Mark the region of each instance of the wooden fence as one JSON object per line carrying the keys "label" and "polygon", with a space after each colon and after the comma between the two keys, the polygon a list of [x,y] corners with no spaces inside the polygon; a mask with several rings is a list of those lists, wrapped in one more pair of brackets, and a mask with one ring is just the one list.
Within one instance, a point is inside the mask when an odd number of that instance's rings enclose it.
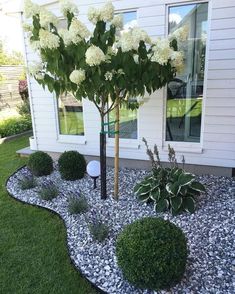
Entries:
{"label": "wooden fence", "polygon": [[0,78],[1,76],[0,83],[0,111],[8,108],[11,109],[16,109],[18,105],[22,102],[21,98],[19,94],[18,83],[19,85],[19,79],[23,72],[24,68],[24,66],[20,65],[22,66],[0,66]]}

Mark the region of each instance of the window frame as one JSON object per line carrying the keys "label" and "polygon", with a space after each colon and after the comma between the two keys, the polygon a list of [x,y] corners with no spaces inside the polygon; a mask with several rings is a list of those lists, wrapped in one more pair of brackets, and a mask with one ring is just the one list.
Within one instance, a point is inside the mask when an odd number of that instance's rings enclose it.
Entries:
{"label": "window frame", "polygon": [[[140,112],[138,108],[137,111],[137,137],[136,139],[126,138],[120,138],[119,136],[119,143],[121,148],[139,149],[140,145],[140,130]],[[136,12],[136,16],[137,24],[139,23],[139,9],[136,7],[130,7],[132,8],[120,9],[116,10],[115,13],[116,14],[126,13],[131,12]],[[107,147],[109,147],[113,148],[115,145],[115,138],[110,138],[107,134],[107,138],[106,143],[107,141]],[[108,115],[107,118],[106,122],[108,122]]]}
{"label": "window frame", "polygon": [[81,101],[83,109],[83,117],[84,131],[84,135],[70,135],[60,134],[60,127],[58,111],[59,111],[58,106],[58,100],[54,93],[53,101],[54,99],[54,109],[56,125],[56,138],[57,142],[62,143],[81,144],[86,144],[86,136],[85,138],[86,133],[86,129],[84,111],[84,107],[83,98],[82,101]]}
{"label": "window frame", "polygon": [[211,0],[203,0],[199,1],[190,1],[184,2],[186,1],[169,4],[165,5],[165,37],[168,37],[169,23],[169,8],[173,7],[196,4],[208,3],[208,16],[207,23],[208,21],[207,32],[206,50],[205,57],[205,62],[204,77],[203,88],[202,111],[201,119],[200,136],[200,142],[169,141],[166,140],[166,130],[167,108],[167,87],[164,87],[163,108],[163,132],[162,134],[163,142],[162,144],[163,150],[167,151],[169,143],[173,147],[174,147],[176,151],[180,151],[196,153],[202,153],[203,151],[204,132],[205,124],[205,111],[207,91],[208,71],[208,67],[209,59],[208,61],[209,51],[210,38],[211,26],[211,13],[212,9],[211,4]]}

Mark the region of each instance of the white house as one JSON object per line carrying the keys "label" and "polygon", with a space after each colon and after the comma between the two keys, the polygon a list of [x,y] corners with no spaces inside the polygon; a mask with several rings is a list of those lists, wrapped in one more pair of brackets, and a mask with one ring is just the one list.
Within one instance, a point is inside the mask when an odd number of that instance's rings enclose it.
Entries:
{"label": "white house", "polygon": [[[146,102],[139,110],[134,112],[123,109],[121,113],[120,155],[123,165],[141,167],[147,159],[145,147],[141,137],[145,137],[151,146],[157,144],[163,161],[167,161],[167,148],[169,144],[175,148],[179,162],[184,154],[187,167],[195,172],[211,173],[225,175],[233,175],[235,167],[235,0],[184,1],[176,0],[117,0],[113,2],[117,13],[122,13],[127,27],[137,25],[146,30],[149,35],[154,38],[165,36],[170,32],[181,26],[185,25],[189,26],[189,38],[183,49],[185,53],[185,71],[169,83],[167,88],[158,91],[149,97],[145,97]],[[51,152],[62,152],[66,150],[77,150],[84,155],[99,156],[99,143],[100,121],[96,108],[89,101],[83,100],[81,104],[71,97],[61,97],[59,101],[50,93],[42,89],[34,79],[30,78],[31,107],[33,122],[33,137],[30,141],[30,150],[39,150]],[[86,15],[89,6],[99,7],[104,4],[105,0],[77,0],[80,12],[80,19],[89,25]],[[56,15],[60,15],[58,1],[46,0],[34,0],[37,4],[44,5]],[[107,140],[107,157],[114,157],[114,140],[111,134]],[[27,62],[33,61],[37,58],[25,41],[25,47]]]}

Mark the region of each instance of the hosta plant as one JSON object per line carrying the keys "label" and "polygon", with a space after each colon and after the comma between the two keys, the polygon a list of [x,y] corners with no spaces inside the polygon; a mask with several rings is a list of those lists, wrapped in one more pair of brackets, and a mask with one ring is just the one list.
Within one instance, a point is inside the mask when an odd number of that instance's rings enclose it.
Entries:
{"label": "hosta plant", "polygon": [[[156,212],[162,212],[168,210],[170,210],[173,215],[177,214],[183,211],[187,211],[191,213],[195,212],[195,199],[200,193],[205,191],[205,187],[200,183],[195,180],[195,176],[192,174],[187,172],[183,169],[178,167],[175,157],[173,162],[173,164],[171,160],[171,167],[165,168],[160,164],[159,155],[158,156],[158,160],[154,162],[159,164],[155,164],[150,175],[144,178],[144,180],[139,183],[135,186],[134,191],[138,197],[140,201],[147,202],[154,201],[154,207]],[[154,155],[158,154],[157,147],[155,145],[154,151],[156,152],[152,153],[152,160]],[[169,147],[169,152],[172,153],[173,149]]]}

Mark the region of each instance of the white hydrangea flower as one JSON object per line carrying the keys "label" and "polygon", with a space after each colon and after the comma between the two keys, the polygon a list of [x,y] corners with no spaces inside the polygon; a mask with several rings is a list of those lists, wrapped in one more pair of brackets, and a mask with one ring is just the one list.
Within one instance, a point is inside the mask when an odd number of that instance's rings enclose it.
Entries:
{"label": "white hydrangea flower", "polygon": [[71,81],[72,82],[78,85],[79,85],[84,81],[86,77],[85,72],[85,70],[79,69],[80,70],[75,70],[70,74],[69,78]]}
{"label": "white hydrangea flower", "polygon": [[124,73],[123,69],[118,69],[117,73],[120,75],[125,75],[125,71]]}
{"label": "white hydrangea flower", "polygon": [[45,28],[47,28],[49,25],[51,23],[55,25],[58,23],[58,20],[56,16],[52,13],[44,8],[43,7],[40,11],[39,15],[40,19],[40,25]]}
{"label": "white hydrangea flower", "polygon": [[187,40],[189,33],[189,27],[186,25],[184,25],[184,26],[174,31],[169,37],[170,39],[174,39],[174,38],[178,40],[179,41],[183,42]]}
{"label": "white hydrangea flower", "polygon": [[32,32],[33,28],[32,25],[31,25],[27,23],[23,23],[22,27],[25,32]]}
{"label": "white hydrangea flower", "polygon": [[70,12],[68,13],[78,14],[79,12],[77,6],[72,1],[68,0],[60,0],[60,10],[65,17],[67,17],[67,13]]}
{"label": "white hydrangea flower", "polygon": [[87,50],[85,54],[86,58],[86,63],[91,66],[97,65],[101,64],[101,62],[105,61],[106,58],[104,53],[99,47],[92,45],[87,49]]}
{"label": "white hydrangea flower", "polygon": [[168,39],[161,39],[159,38],[153,47],[153,52],[154,52],[151,58],[151,61],[156,62],[157,62],[162,65],[168,64],[167,63],[170,58],[173,51],[170,47],[170,44]]}
{"label": "white hydrangea flower", "polygon": [[89,21],[93,23],[95,25],[100,19],[100,14],[99,10],[93,7],[89,7],[87,16],[88,16]]}
{"label": "white hydrangea flower", "polygon": [[107,2],[101,9],[97,9],[93,7],[90,7],[88,10],[88,19],[95,25],[98,21],[102,21],[107,22],[112,20],[114,15],[114,7],[112,3],[113,2]]}
{"label": "white hydrangea flower", "polygon": [[121,29],[119,30],[123,29],[123,19],[122,15],[116,15],[111,22],[112,25],[116,27],[116,29]]}
{"label": "white hydrangea flower", "polygon": [[133,58],[136,64],[139,64],[139,57],[136,53],[134,56],[133,54]]}
{"label": "white hydrangea flower", "polygon": [[72,40],[68,30],[63,28],[62,28],[58,30],[58,33],[63,40],[63,41],[65,45],[66,46],[70,45],[72,42]]}
{"label": "white hydrangea flower", "polygon": [[82,40],[89,37],[90,36],[90,32],[87,28],[82,22],[75,18],[73,18],[71,24],[69,28],[69,32],[70,38],[74,44],[76,44]]}
{"label": "white hydrangea flower", "polygon": [[[135,27],[132,29],[132,33],[133,43],[139,46],[139,42],[142,41],[143,41],[149,44],[151,43],[151,40],[147,33],[143,30],[137,27]],[[137,48],[138,50],[138,47]]]}
{"label": "white hydrangea flower", "polygon": [[31,63],[28,67],[28,70],[29,74],[37,79],[42,79],[44,78],[44,74],[41,71],[43,70],[43,66],[41,62],[36,62],[32,64]]}
{"label": "white hydrangea flower", "polygon": [[43,49],[54,49],[58,48],[60,44],[60,40],[58,36],[50,32],[43,29],[40,29],[39,34],[40,43],[40,47]]}
{"label": "white hydrangea flower", "polygon": [[40,10],[40,6],[34,3],[30,0],[24,0],[24,14],[25,18],[29,18],[37,14],[39,14]]}
{"label": "white hydrangea flower", "polygon": [[35,51],[36,51],[40,49],[40,41],[30,41],[30,46],[34,52]]}
{"label": "white hydrangea flower", "polygon": [[107,81],[111,81],[113,77],[113,76],[112,72],[108,71],[109,72],[106,72],[104,76],[105,76],[105,80]]}
{"label": "white hydrangea flower", "polygon": [[118,42],[118,46],[121,47],[121,48],[123,52],[127,52],[133,49],[133,46],[134,45],[135,48],[137,46],[134,44],[133,43],[133,39],[132,36],[131,31],[124,31],[121,36]]}
{"label": "white hydrangea flower", "polygon": [[114,15],[114,7],[111,1],[108,2],[101,8],[100,13],[100,19],[104,21],[105,22],[111,21],[113,19]]}
{"label": "white hydrangea flower", "polygon": [[177,73],[178,72],[182,72],[184,68],[184,56],[183,52],[179,51],[173,51],[171,54],[171,65],[176,68]]}

